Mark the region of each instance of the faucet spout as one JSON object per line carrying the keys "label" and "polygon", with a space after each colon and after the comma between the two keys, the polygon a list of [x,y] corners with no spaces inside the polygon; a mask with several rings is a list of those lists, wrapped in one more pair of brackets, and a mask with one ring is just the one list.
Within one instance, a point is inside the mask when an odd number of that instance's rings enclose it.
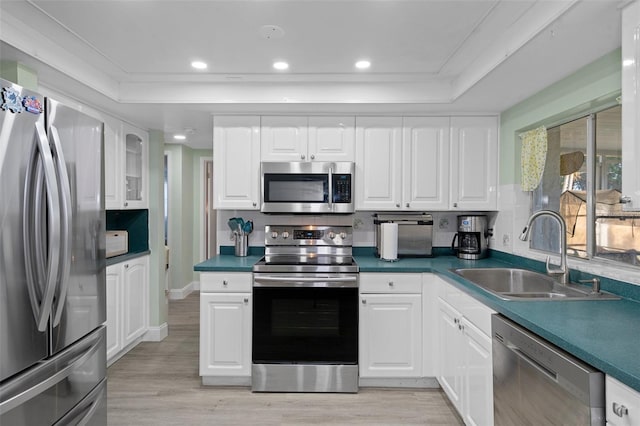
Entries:
{"label": "faucet spout", "polygon": [[566,224],[562,216],[556,212],[551,210],[541,210],[532,214],[529,219],[519,238],[523,241],[525,241],[529,238],[530,229],[533,223],[538,217],[547,216],[554,218],[558,222],[560,229],[560,257],[561,262],[559,268],[552,268],[550,264],[550,256],[547,257],[546,266],[547,274],[553,276],[558,276],[561,284],[568,284],[569,280],[569,271],[567,263]]}

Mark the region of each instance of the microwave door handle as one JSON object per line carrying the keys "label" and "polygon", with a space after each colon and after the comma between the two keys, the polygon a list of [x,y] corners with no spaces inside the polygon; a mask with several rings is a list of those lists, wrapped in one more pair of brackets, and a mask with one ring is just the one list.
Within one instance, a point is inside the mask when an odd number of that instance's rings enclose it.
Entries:
{"label": "microwave door handle", "polygon": [[328,183],[328,193],[329,191],[328,198],[328,203],[329,211],[333,211],[333,176],[333,168],[331,167],[329,168]]}

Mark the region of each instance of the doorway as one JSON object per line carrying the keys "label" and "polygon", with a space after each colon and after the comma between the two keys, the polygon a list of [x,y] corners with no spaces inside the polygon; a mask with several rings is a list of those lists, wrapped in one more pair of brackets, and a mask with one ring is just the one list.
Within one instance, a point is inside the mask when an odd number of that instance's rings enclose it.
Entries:
{"label": "doorway", "polygon": [[217,214],[213,207],[213,159],[210,157],[201,159],[202,205],[201,235],[203,235],[201,247],[201,261],[211,258],[217,253],[216,242]]}

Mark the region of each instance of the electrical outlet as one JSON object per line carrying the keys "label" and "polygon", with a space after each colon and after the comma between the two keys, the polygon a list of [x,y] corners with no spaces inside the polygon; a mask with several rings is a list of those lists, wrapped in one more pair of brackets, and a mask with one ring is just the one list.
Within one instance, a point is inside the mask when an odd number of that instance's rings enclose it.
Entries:
{"label": "electrical outlet", "polygon": [[502,238],[502,242],[503,246],[509,246],[510,244],[511,239],[510,234],[503,234]]}
{"label": "electrical outlet", "polygon": [[449,222],[448,218],[443,218],[445,217],[441,218],[440,218],[438,226],[440,230],[447,230],[449,226]]}

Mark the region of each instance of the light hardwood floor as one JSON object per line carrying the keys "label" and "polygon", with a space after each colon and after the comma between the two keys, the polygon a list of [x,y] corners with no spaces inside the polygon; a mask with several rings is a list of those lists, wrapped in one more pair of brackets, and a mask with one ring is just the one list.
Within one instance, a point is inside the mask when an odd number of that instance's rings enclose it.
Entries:
{"label": "light hardwood floor", "polygon": [[356,394],[252,393],[248,388],[216,387],[202,386],[198,373],[199,329],[199,293],[193,293],[185,299],[171,302],[169,308],[169,336],[162,342],[143,342],[111,366],[108,370],[108,425],[117,425],[306,425],[332,424],[401,425],[405,424],[438,425],[463,425],[442,390],[388,389],[363,388]]}

